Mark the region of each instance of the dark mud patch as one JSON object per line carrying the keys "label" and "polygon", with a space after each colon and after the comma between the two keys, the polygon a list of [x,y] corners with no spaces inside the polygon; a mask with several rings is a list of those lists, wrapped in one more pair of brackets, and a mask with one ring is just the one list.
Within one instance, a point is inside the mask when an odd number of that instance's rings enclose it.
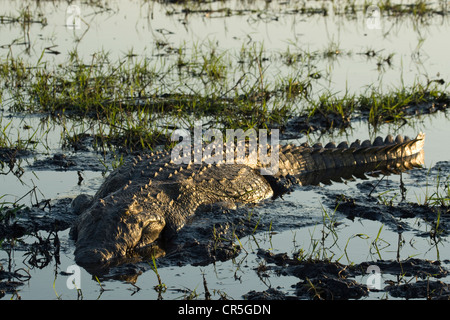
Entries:
{"label": "dark mud patch", "polygon": [[[302,280],[292,286],[294,290],[295,294],[288,297],[291,299],[308,299],[331,300],[337,300],[358,299],[368,295],[368,290],[366,286],[357,283],[356,281],[349,278],[351,274],[347,267],[337,262],[321,261],[313,261],[315,260],[303,261],[299,260],[295,256],[291,258],[286,253],[278,254],[273,254],[272,252],[264,250],[259,250],[258,255],[267,263],[276,265],[272,266],[266,266],[266,270],[270,270],[278,276],[293,276]],[[259,296],[252,292],[248,298]]]}
{"label": "dark mud patch", "polygon": [[77,160],[76,162],[74,158],[69,157],[66,155],[62,153],[56,153],[51,157],[44,159],[35,161],[32,167],[33,169],[37,169],[42,168],[56,170],[66,170],[73,167],[77,166]]}
{"label": "dark mud patch", "polygon": [[391,286],[387,287],[387,291],[388,291],[390,295],[396,298],[413,299],[420,299],[443,300],[450,300],[450,285],[442,282],[443,281],[418,281],[414,283],[409,283],[403,284],[396,286]]}
{"label": "dark mud patch", "polygon": [[[334,129],[338,129],[342,130],[351,127],[352,123],[359,121],[369,121],[376,125],[386,122],[390,122],[397,121],[407,123],[409,118],[413,118],[419,115],[428,115],[440,112],[446,113],[450,104],[448,96],[445,95],[437,99],[431,98],[429,102],[425,102],[416,104],[412,103],[401,107],[394,106],[392,110],[388,110],[374,111],[380,113],[373,116],[367,106],[372,104],[356,106],[360,103],[351,100],[349,107],[345,105],[346,101],[336,101],[336,105],[332,108],[338,111],[330,110],[326,110],[320,107],[316,108],[308,114],[302,114],[290,117],[283,129],[282,139],[293,139],[301,137],[304,134],[316,132],[329,132]],[[358,110],[353,110],[357,106]]]}
{"label": "dark mud patch", "polygon": [[1,280],[1,274],[0,277],[0,299],[4,297],[7,294],[17,294],[18,290],[18,288],[24,285],[24,283],[20,281],[8,280]]}
{"label": "dark mud patch", "polygon": [[[448,207],[431,207],[427,205],[421,205],[413,203],[403,203],[393,206],[380,204],[378,200],[369,198],[362,199],[358,198],[337,196],[335,208],[340,213],[346,216],[349,220],[353,221],[358,218],[375,221],[379,221],[393,230],[400,233],[406,231],[415,231],[417,235],[423,237],[448,236],[450,231],[450,216]],[[418,230],[407,221],[407,219],[415,219],[419,218],[429,225],[429,231],[424,231]]]}
{"label": "dark mud patch", "polygon": [[191,220],[170,243],[166,244],[167,255],[158,261],[161,265],[186,265],[203,266],[208,265],[217,261],[226,261],[235,257],[240,253],[242,248],[239,243],[239,239],[249,234],[258,224],[258,215],[249,215],[247,208],[221,208],[214,206],[211,208],[201,208]]}
{"label": "dark mud patch", "polygon": [[[450,233],[450,208],[448,200],[448,185],[450,177],[450,161],[441,161],[431,168],[414,169],[409,171],[407,179],[401,178],[399,182],[387,179],[383,175],[379,175],[377,180],[371,180],[357,183],[353,193],[344,194],[326,189],[319,190],[325,197],[325,204],[351,221],[359,219],[378,221],[387,226],[392,230],[401,233],[405,231],[411,231],[422,237],[447,237]],[[422,204],[410,202],[404,197],[411,187],[425,189],[429,194]],[[427,230],[422,229],[420,224],[411,224],[418,219],[428,226]],[[389,194],[385,196],[377,196],[377,194]]]}
{"label": "dark mud patch", "polygon": [[7,162],[5,163],[15,162],[16,159],[25,157],[30,155],[32,151],[14,148],[0,148],[0,162]]}
{"label": "dark mud patch", "polygon": [[238,206],[230,208],[223,204],[201,207],[191,219],[170,243],[166,245],[167,254],[157,261],[162,265],[197,265],[204,266],[219,261],[224,261],[232,259],[242,252],[241,239],[254,234],[265,232],[269,233],[278,232],[294,228],[299,228],[312,225],[318,222],[311,217],[306,217],[301,220],[295,210],[302,211],[301,206],[288,201],[271,200],[254,206]]}
{"label": "dark mud patch", "polygon": [[21,252],[23,259],[23,263],[28,269],[20,268],[15,270],[17,264],[10,260],[2,264],[10,269],[4,270],[0,262],[0,298],[2,293],[13,293],[16,288],[22,285],[32,277],[26,270],[37,269],[42,269],[54,263],[60,265],[60,251],[68,248],[62,248],[60,237],[60,232],[66,230],[75,221],[76,217],[67,209],[70,199],[65,199],[53,203],[39,204],[42,206],[18,208],[2,208],[2,218],[0,222],[0,241],[2,250],[6,252],[9,259],[15,256],[14,252]]}
{"label": "dark mud patch", "polygon": [[22,176],[24,172],[23,168],[20,167],[19,162],[20,159],[27,157],[32,153],[28,150],[19,149],[15,148],[0,148],[0,174],[7,174],[11,173],[18,177]]}
{"label": "dark mud patch", "polygon": [[27,281],[31,278],[30,273],[26,270],[21,268],[14,271],[9,270],[5,270],[5,268],[0,262],[0,299],[4,297],[7,294],[18,294],[18,289]]}
{"label": "dark mud patch", "polygon": [[313,116],[303,115],[290,118],[282,131],[281,139],[293,139],[302,137],[304,134],[316,132],[326,132],[334,128],[346,128],[351,126],[351,121],[350,117],[340,115],[331,113],[327,114],[319,113]]}
{"label": "dark mud patch", "polygon": [[244,299],[249,300],[295,300],[295,298],[286,294],[281,291],[274,288],[270,288],[268,289],[260,292],[253,290],[244,295]]}
{"label": "dark mud patch", "polygon": [[[67,209],[71,199],[65,199],[51,203],[41,203],[34,207],[11,208],[3,207],[1,212],[0,229],[0,240],[1,248],[6,254],[7,258],[0,260],[0,299],[7,294],[15,295],[19,300],[21,288],[31,279],[31,270],[45,269],[53,265],[57,266],[61,264],[61,252],[69,250],[67,243],[61,241],[61,232],[70,227],[77,217]],[[18,263],[13,260],[20,256],[22,258],[21,262],[25,267],[18,267]]]}
{"label": "dark mud patch", "polygon": [[19,208],[7,207],[3,207],[1,213],[2,220],[0,222],[0,239],[9,238],[19,238],[31,233],[40,231],[55,232],[66,230],[73,224],[77,216],[73,214],[70,208],[71,199],[68,198],[53,202],[49,200],[44,201],[33,207],[25,207]]}
{"label": "dark mud patch", "polygon": [[[244,297],[248,299],[261,299],[265,300],[290,299],[346,300],[351,299],[359,299],[369,296],[370,291],[384,292],[396,298],[416,298],[449,299],[449,285],[437,280],[429,280],[433,278],[442,278],[448,276],[448,270],[443,267],[440,262],[417,259],[409,259],[402,261],[384,261],[364,262],[359,264],[345,265],[338,262],[315,260],[302,260],[295,254],[291,257],[285,253],[275,254],[267,250],[260,249],[257,254],[265,263],[264,268],[256,268],[256,272],[265,272],[267,278],[271,272],[274,276],[293,276],[301,280],[292,286],[289,293],[273,288],[261,292],[249,291]],[[370,288],[366,283],[357,283],[356,278],[370,275],[369,269],[375,266],[381,271],[380,277],[390,276],[399,281],[385,280],[379,289]]]}
{"label": "dark mud patch", "polygon": [[403,261],[382,260],[370,262],[365,262],[353,265],[350,268],[354,275],[366,273],[370,266],[377,266],[379,270],[383,273],[405,277],[412,277],[420,279],[426,279],[430,277],[439,278],[445,277],[450,273],[447,269],[443,267],[441,261],[433,261],[411,258]]}
{"label": "dark mud patch", "polygon": [[[105,171],[106,169],[101,161],[105,161],[104,157],[97,154],[93,152],[82,152],[78,153],[74,153],[69,155],[62,153],[55,153],[54,155],[35,160],[33,164],[29,166],[29,169],[37,171],[40,170],[68,171]],[[112,157],[111,155],[111,159],[107,159],[107,161],[111,161]]]}

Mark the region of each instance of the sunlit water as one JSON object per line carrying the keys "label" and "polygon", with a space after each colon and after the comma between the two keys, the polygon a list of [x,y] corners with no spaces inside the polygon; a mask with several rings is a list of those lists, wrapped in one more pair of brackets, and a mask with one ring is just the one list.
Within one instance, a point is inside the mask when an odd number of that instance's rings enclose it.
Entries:
{"label": "sunlit water", "polygon": [[[264,11],[245,12],[228,17],[218,14],[201,13],[186,15],[181,12],[183,7],[155,2],[127,1],[109,1],[104,8],[90,6],[75,2],[81,13],[80,29],[67,28],[68,5],[64,2],[38,2],[0,1],[0,16],[16,15],[28,5],[32,12],[41,12],[46,17],[48,25],[31,24],[27,32],[18,24],[0,24],[1,56],[12,54],[37,63],[44,49],[50,47],[62,54],[56,55],[45,53],[43,60],[50,65],[66,61],[68,52],[75,49],[85,58],[102,50],[122,59],[131,49],[138,55],[153,59],[162,52],[155,45],[157,41],[164,41],[174,48],[185,46],[188,50],[212,42],[224,51],[238,52],[243,46],[263,46],[266,51],[275,53],[292,52],[321,54],[329,48],[339,52],[330,58],[319,57],[313,60],[316,69],[328,74],[327,79],[321,82],[322,90],[332,92],[363,91],[370,86],[388,88],[414,84],[418,79],[448,79],[450,67],[448,34],[450,28],[446,17],[436,16],[423,25],[407,17],[397,20],[390,18],[381,18],[380,29],[368,28],[362,12],[352,19],[332,14],[326,17],[318,15],[309,16],[289,13],[289,5],[268,4],[264,1],[257,1],[251,5]],[[210,292],[217,291],[213,298],[219,298],[218,291],[236,299],[251,290],[264,290],[271,286],[289,293],[292,285],[299,281],[295,278],[275,275],[261,279],[254,270],[262,260],[255,255],[258,247],[291,254],[302,248],[307,251],[311,249],[312,240],[321,237],[323,208],[330,212],[320,191],[298,189],[284,199],[295,204],[290,215],[308,221],[303,228],[287,230],[273,234],[264,231],[252,237],[240,239],[245,249],[235,260],[202,267],[167,267],[157,269],[168,290],[162,294],[164,299],[182,298],[195,290],[202,299],[204,273]],[[38,192],[20,199],[21,203],[28,204],[36,200],[72,197],[83,192],[94,193],[103,180],[102,171],[84,171],[85,183],[78,187],[77,171],[54,171],[29,169],[35,157],[39,158],[60,149],[61,127],[38,133],[49,141],[46,147],[39,146],[35,153],[23,161],[25,172],[19,181],[14,175],[0,175],[0,195],[4,195],[3,201],[17,201],[36,185]],[[5,251],[0,251],[0,262],[4,267],[12,261],[12,270],[23,267],[30,272],[31,278],[18,290],[22,299],[77,299],[77,290],[69,290],[66,284],[68,277],[60,274],[73,264],[73,245],[66,231],[61,233],[61,265],[52,264],[40,269],[30,267],[22,251],[15,249],[11,260]],[[446,141],[450,136],[448,119],[444,113],[412,119],[403,127],[382,125],[375,134],[366,123],[356,123],[342,135],[320,137],[322,141],[363,139],[380,135],[401,133],[413,137],[420,131],[426,132],[425,165],[428,169],[440,161],[450,160],[450,150]],[[341,217],[342,223],[338,228],[339,240],[327,253],[343,263],[356,263],[380,258],[370,245],[383,225],[379,222],[360,220],[352,222]],[[84,299],[156,299],[157,276],[150,270],[139,276],[135,284],[118,281],[107,281],[100,284],[81,268],[81,290]],[[402,235],[407,245],[398,248],[398,234],[384,226],[380,236],[388,245],[381,252],[381,259],[395,259],[399,251],[402,258],[413,256],[426,259],[449,261],[447,240],[434,247],[427,238],[418,237],[412,232],[406,232]],[[3,126],[12,121],[7,133],[12,137],[34,134],[21,129],[24,122],[34,128],[39,122],[39,117],[24,117],[7,113],[6,100],[1,120]],[[392,64],[377,66],[378,57],[371,58],[364,54],[369,50],[380,51],[380,57],[386,58],[393,53]],[[407,199],[416,203],[425,197],[423,188],[411,188]],[[323,187],[345,193],[354,191],[356,182]],[[269,70],[274,78],[291,73],[288,66],[281,70]],[[245,9],[244,5],[224,2],[210,5]],[[365,234],[368,238],[353,237],[358,234]],[[24,241],[36,241],[25,236]],[[275,220],[277,212],[270,212]],[[28,40],[30,45],[20,44]],[[310,139],[320,139],[313,135]],[[294,142],[304,142],[306,138]]]}

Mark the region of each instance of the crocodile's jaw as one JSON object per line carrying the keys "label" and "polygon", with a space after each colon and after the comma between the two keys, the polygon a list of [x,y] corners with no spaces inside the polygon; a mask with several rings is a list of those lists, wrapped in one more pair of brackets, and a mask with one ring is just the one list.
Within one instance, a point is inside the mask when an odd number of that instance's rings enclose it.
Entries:
{"label": "crocodile's jaw", "polygon": [[88,247],[84,248],[83,247],[75,249],[75,261],[78,265],[83,266],[88,266],[101,265],[114,258],[113,252],[108,250],[105,248],[96,248]]}
{"label": "crocodile's jaw", "polygon": [[116,242],[114,246],[101,245],[101,243],[97,246],[87,245],[83,247],[83,243],[79,243],[75,251],[75,262],[81,266],[91,266],[95,265],[99,266],[117,258],[121,258],[126,256],[131,253],[135,249],[141,249],[155,242],[159,237],[164,225],[157,224],[157,222],[153,222],[151,232],[147,233],[143,231],[140,239],[135,243],[133,240],[133,245],[125,246],[121,245]]}
{"label": "crocodile's jaw", "polygon": [[[154,242],[160,235],[165,226],[165,221],[161,216],[155,213],[133,212],[124,209],[119,206],[107,212],[94,205],[84,215],[85,222],[78,225],[76,237],[78,238],[75,253],[75,260],[78,265],[99,265],[116,258],[125,256],[131,252],[134,248],[142,248]],[[105,224],[105,219],[111,219],[110,223]]]}

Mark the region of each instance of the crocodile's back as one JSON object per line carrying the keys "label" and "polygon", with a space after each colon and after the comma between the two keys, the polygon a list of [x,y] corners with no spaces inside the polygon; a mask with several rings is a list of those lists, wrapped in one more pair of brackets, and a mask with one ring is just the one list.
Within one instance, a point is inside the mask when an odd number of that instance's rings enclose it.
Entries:
{"label": "crocodile's back", "polygon": [[[333,180],[337,174],[345,178],[353,176],[359,177],[366,172],[375,170],[389,172],[400,171],[423,164],[423,150],[425,135],[421,133],[414,139],[398,136],[394,140],[390,135],[383,139],[377,137],[373,143],[367,140],[361,143],[357,140],[349,145],[345,143],[338,144],[330,143],[323,147],[319,144],[308,146],[304,144],[300,146],[288,145],[280,147],[277,152],[278,166],[272,177],[261,175],[261,169],[270,165],[262,165],[260,160],[253,162],[247,156],[241,164],[229,164],[224,161],[210,165],[202,161],[199,165],[193,162],[177,164],[170,151],[139,155],[129,161],[107,178],[95,196],[96,201],[115,194],[122,198],[135,195],[137,190],[158,202],[162,192],[168,194],[173,203],[177,203],[184,195],[197,203],[209,203],[221,201],[257,202],[272,196],[274,179],[281,179],[287,176],[299,177],[302,184],[315,184],[321,180],[326,181],[329,173],[329,180]],[[267,156],[272,156],[274,150],[267,146]]]}

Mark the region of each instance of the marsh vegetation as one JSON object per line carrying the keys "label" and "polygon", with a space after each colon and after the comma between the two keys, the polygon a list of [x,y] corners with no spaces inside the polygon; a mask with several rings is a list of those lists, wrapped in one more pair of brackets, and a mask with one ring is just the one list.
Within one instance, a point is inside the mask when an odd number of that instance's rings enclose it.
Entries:
{"label": "marsh vegetation", "polygon": [[[78,3],[80,28],[71,27],[67,2],[0,1],[0,175],[0,298],[35,298],[43,285],[34,282],[32,274],[54,268],[54,279],[48,279],[49,298],[88,298],[147,297],[156,298],[240,298],[250,290],[241,284],[248,278],[255,291],[249,296],[312,298],[374,298],[411,297],[405,293],[417,275],[447,283],[448,254],[446,249],[448,238],[450,150],[442,141],[448,138],[449,64],[443,44],[448,34],[448,1],[280,1],[132,1],[129,7],[114,1]],[[83,192],[94,193],[103,177],[137,152],[172,148],[171,133],[176,128],[192,129],[196,119],[202,119],[205,129],[279,129],[282,139],[294,143],[364,139],[389,133],[415,135],[419,130],[427,133],[426,167],[398,177],[369,177],[368,181],[351,181],[333,186],[298,188],[282,201],[239,211],[225,223],[230,229],[212,227],[209,237],[214,252],[222,250],[224,259],[197,268],[182,260],[180,269],[174,268],[176,258],[158,259],[114,271],[88,285],[89,274],[83,274],[83,287],[74,294],[66,289],[56,289],[57,281],[66,281],[61,272],[74,262],[67,230],[72,218],[65,210],[66,199]],[[363,271],[369,261],[385,269],[389,289],[368,293]],[[381,14],[379,28],[367,27],[367,12],[376,5]],[[298,267],[323,269],[330,279],[298,273]],[[421,260],[407,273],[402,268],[414,257]],[[347,287],[349,294],[334,295],[330,288]],[[419,298],[443,297],[430,292],[430,285]],[[216,274],[226,274],[227,284],[222,286]],[[445,291],[445,285],[433,284],[434,292]],[[43,224],[35,231],[30,221],[40,220]],[[121,289],[106,290],[112,281]],[[27,289],[21,286],[20,281],[30,283]],[[18,251],[25,262],[17,261]],[[354,266],[347,273],[345,265]]]}

